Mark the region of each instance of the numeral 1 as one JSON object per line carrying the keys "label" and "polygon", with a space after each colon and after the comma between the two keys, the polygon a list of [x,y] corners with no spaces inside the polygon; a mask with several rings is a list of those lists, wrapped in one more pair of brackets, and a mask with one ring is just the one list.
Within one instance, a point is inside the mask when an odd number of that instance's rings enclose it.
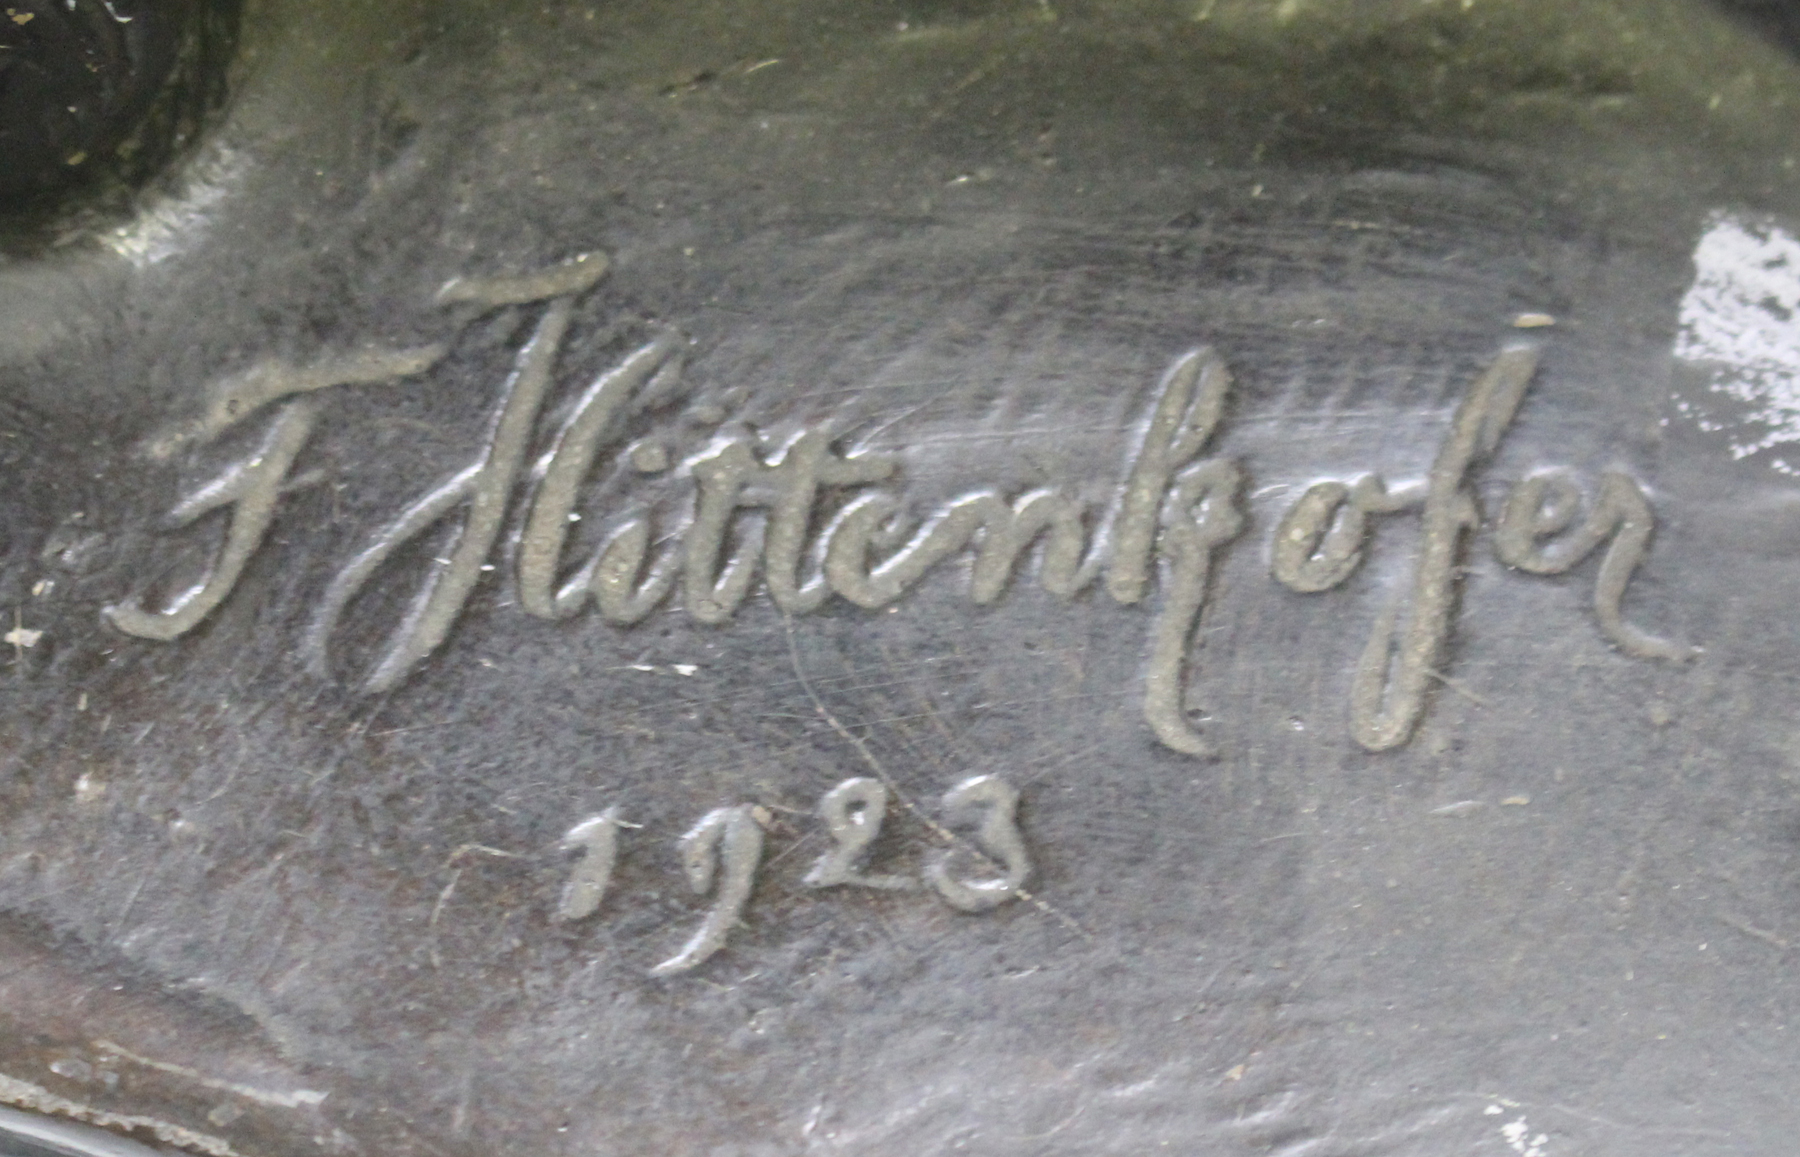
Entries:
{"label": "numeral 1", "polygon": [[593,914],[598,908],[607,889],[617,858],[618,817],[619,809],[615,807],[579,823],[562,838],[561,847],[565,850],[578,850],[580,855],[566,883],[553,919],[560,922],[578,920]]}

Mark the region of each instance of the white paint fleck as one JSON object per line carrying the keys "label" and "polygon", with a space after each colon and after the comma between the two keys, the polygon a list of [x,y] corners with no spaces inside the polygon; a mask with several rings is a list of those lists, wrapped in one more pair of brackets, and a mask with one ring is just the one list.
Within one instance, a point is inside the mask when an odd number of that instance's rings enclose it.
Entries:
{"label": "white paint fleck", "polygon": [[[1521,1157],[1548,1157],[1543,1146],[1551,1140],[1548,1134],[1532,1134],[1532,1125],[1525,1118],[1525,1114],[1519,1114],[1518,1118],[1499,1126],[1499,1134],[1507,1143],[1507,1147]],[[1495,1115],[1499,1110],[1498,1105],[1489,1105],[1485,1111]]]}
{"label": "white paint fleck", "polygon": [[36,646],[44,634],[42,630],[30,629],[16,626],[0,637],[0,641],[11,646],[28,649]]}
{"label": "white paint fleck", "polygon": [[1547,1134],[1539,1133],[1533,1136],[1526,1116],[1521,1116],[1502,1125],[1500,1131],[1503,1138],[1511,1149],[1522,1157],[1546,1157],[1544,1146],[1548,1140]]}
{"label": "white paint fleck", "polygon": [[671,665],[671,669],[677,674],[686,677],[691,677],[697,674],[698,666],[693,664],[676,663]]}
{"label": "white paint fleck", "polygon": [[52,1072],[67,1079],[85,1083],[93,1079],[93,1068],[87,1062],[77,1057],[59,1057],[48,1066]]}
{"label": "white paint fleck", "polygon": [[[1694,251],[1695,279],[1681,301],[1675,356],[1710,369],[1709,391],[1720,399],[1736,403],[1740,413],[1729,421],[1700,411],[1693,403],[1678,399],[1676,408],[1706,431],[1728,433],[1732,456],[1739,459],[1800,441],[1800,238],[1777,225],[1721,214],[1713,219]],[[1800,453],[1793,462],[1777,455],[1770,464],[1783,473],[1800,475]]]}

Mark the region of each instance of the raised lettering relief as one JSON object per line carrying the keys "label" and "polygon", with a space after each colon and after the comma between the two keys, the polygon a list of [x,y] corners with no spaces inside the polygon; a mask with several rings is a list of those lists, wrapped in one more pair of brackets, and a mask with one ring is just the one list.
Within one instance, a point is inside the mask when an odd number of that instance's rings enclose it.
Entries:
{"label": "raised lettering relief", "polygon": [[612,436],[627,415],[676,397],[680,375],[680,337],[667,330],[597,379],[581,396],[537,468],[529,515],[520,540],[518,570],[521,604],[528,613],[551,620],[577,613],[586,599],[593,596],[607,620],[626,626],[643,618],[668,594],[675,572],[673,558],[653,567],[649,579],[641,579],[649,540],[649,528],[641,522],[633,522],[607,542],[568,581],[559,583],[559,571],[568,531],[581,484],[592,470],[603,439]]}
{"label": "raised lettering relief", "polygon": [[554,918],[559,921],[576,921],[591,915],[598,910],[605,896],[618,857],[619,811],[616,807],[580,822],[565,835],[561,843],[563,850],[577,852],[579,856],[562,893]]}
{"label": "raised lettering relief", "polygon": [[1360,744],[1375,751],[1395,746],[1409,738],[1420,717],[1431,675],[1448,635],[1453,606],[1456,568],[1460,565],[1464,537],[1480,524],[1480,511],[1467,477],[1474,466],[1495,451],[1536,371],[1540,353],[1535,346],[1507,348],[1475,384],[1456,411],[1449,434],[1430,468],[1420,511],[1422,539],[1415,566],[1410,608],[1385,613],[1372,633],[1355,675],[1351,707],[1352,733]]}
{"label": "raised lettering relief", "polygon": [[732,928],[738,924],[751,893],[763,851],[763,819],[752,806],[742,805],[712,810],[679,842],[683,868],[693,892],[704,895],[713,889],[714,879],[718,878],[717,897],[702,922],[679,952],[651,969],[652,976],[669,976],[694,969],[722,949]]}
{"label": "raised lettering relief", "polygon": [[311,435],[317,416],[317,406],[307,399],[285,403],[270,426],[266,437],[250,457],[232,465],[218,478],[181,501],[168,518],[178,528],[223,505],[233,508],[224,545],[212,569],[199,584],[175,597],[162,612],[145,611],[134,598],[104,609],[103,614],[119,630],[144,638],[167,642],[191,630],[225,600],[267,532],[292,465]]}
{"label": "raised lettering relief", "polygon": [[1610,542],[1598,569],[1593,600],[1595,615],[1602,633],[1623,651],[1636,657],[1679,660],[1694,656],[1698,649],[1655,637],[1623,621],[1621,604],[1631,577],[1647,555],[1655,518],[1642,488],[1627,475],[1614,471],[1603,475],[1591,508],[1580,526],[1571,529],[1583,498],[1578,481],[1563,471],[1535,474],[1518,483],[1509,495],[1495,532],[1495,552],[1505,564],[1534,574],[1559,575],[1581,562],[1604,542]]}
{"label": "raised lettering relief", "polygon": [[[1148,606],[1141,709],[1151,734],[1169,750],[1204,757],[1213,747],[1194,725],[1189,695],[1204,683],[1199,624],[1209,611],[1213,570],[1248,526],[1242,496],[1255,467],[1212,450],[1229,433],[1233,375],[1216,349],[1198,348],[1174,358],[1154,388],[1106,504],[1089,505],[1078,487],[975,488],[916,518],[905,501],[904,456],[850,445],[826,422],[774,446],[727,423],[698,451],[678,461],[658,436],[628,442],[628,431],[672,420],[684,398],[685,337],[666,325],[576,391],[554,432],[540,439],[536,427],[560,393],[558,367],[582,298],[607,274],[606,258],[587,254],[535,275],[455,279],[437,295],[451,334],[429,347],[355,350],[299,366],[268,362],[209,388],[201,415],[151,439],[149,452],[162,460],[272,410],[259,446],[176,505],[169,519],[178,528],[212,511],[228,510],[224,544],[202,580],[155,611],[128,597],[104,613],[119,631],[160,642],[181,638],[224,603],[277,520],[328,392],[433,372],[459,331],[502,307],[525,310],[532,323],[495,395],[487,428],[465,462],[372,531],[325,585],[299,649],[311,671],[333,677],[332,639],[349,605],[396,566],[402,548],[441,526],[451,544],[414,583],[416,594],[359,683],[370,693],[395,689],[442,647],[487,572],[514,559],[519,608],[544,620],[573,620],[592,602],[600,620],[623,629],[673,602],[698,622],[724,626],[759,593],[786,615],[812,614],[834,597],[868,610],[892,608],[944,562],[968,556],[970,604],[990,606],[1028,569],[1054,597],[1074,600],[1096,587],[1120,607]],[[1497,451],[1538,373],[1539,346],[1505,346],[1463,395],[1422,481],[1403,483],[1374,474],[1314,482],[1274,527],[1273,576],[1292,591],[1314,595],[1344,585],[1360,568],[1384,519],[1416,515],[1419,535],[1410,584],[1375,621],[1350,687],[1351,735],[1371,751],[1404,745],[1419,724],[1455,622],[1457,589],[1471,536],[1485,525],[1476,492],[1480,469]],[[1563,574],[1603,546],[1592,607],[1603,636],[1634,658],[1681,659],[1693,651],[1628,624],[1623,609],[1628,583],[1648,554],[1655,517],[1643,486],[1615,471],[1589,489],[1562,474],[1536,475],[1515,485],[1492,531],[1497,557],[1525,574]],[[571,524],[609,512],[582,509],[588,480],[617,469],[659,487],[659,503],[625,506],[587,556],[571,558]],[[880,825],[875,790],[860,786],[845,797],[831,831],[849,859],[820,866],[820,883],[868,883],[855,863],[864,822]],[[721,857],[729,839],[707,833],[698,845]]]}
{"label": "raised lettering relief", "polygon": [[606,272],[605,260],[585,256],[536,277],[453,282],[440,292],[439,301],[472,302],[483,310],[535,303],[552,294],[529,341],[519,350],[483,447],[470,464],[427,492],[369,540],[369,544],[332,579],[302,647],[307,663],[318,675],[328,673],[328,643],[339,618],[350,602],[398,549],[458,509],[467,508],[448,561],[426,576],[419,595],[365,683],[371,693],[391,689],[443,642],[466,603],[498,538],[540,409],[551,388],[554,365],[572,317],[574,296],[595,284]]}
{"label": "raised lettering relief", "polygon": [[[950,789],[944,796],[943,807],[954,819],[972,816],[977,824],[973,841],[981,855],[969,855],[967,849],[953,847],[942,852],[927,869],[927,879],[943,899],[953,907],[966,912],[982,912],[1016,898],[1031,870],[1023,837],[1017,825],[1018,792],[998,776],[984,775],[967,780]],[[991,860],[998,866],[998,875],[982,878],[969,878],[958,874],[957,859]]]}
{"label": "raised lettering relief", "polygon": [[834,846],[820,857],[804,879],[806,885],[817,888],[848,885],[890,890],[910,888],[914,882],[899,876],[868,873],[863,867],[874,841],[878,838],[885,818],[889,795],[887,787],[876,778],[856,777],[839,784],[821,798],[818,808]]}
{"label": "raised lettering relief", "polygon": [[[1026,895],[1021,888],[1032,872],[1024,835],[1017,820],[1019,792],[998,776],[982,774],[953,786],[941,800],[946,824],[926,820],[927,827],[947,845],[927,863],[922,879],[866,872],[864,864],[881,829],[891,793],[881,780],[860,776],[840,782],[821,797],[818,810],[833,844],[800,881],[808,889],[855,886],[894,892],[930,887],[945,904],[964,913],[986,912]],[[653,977],[671,977],[694,970],[723,950],[745,914],[762,868],[769,813],[755,805],[739,804],[710,810],[676,842],[682,872],[692,893],[713,898],[699,925],[675,954],[649,970]],[[580,822],[561,840],[561,849],[578,853],[551,917],[554,922],[578,922],[598,913],[620,855],[620,828],[639,826],[621,821],[616,806]],[[952,826],[973,827],[970,836],[959,835]]]}
{"label": "raised lettering relief", "polygon": [[[1371,530],[1370,516],[1419,511],[1421,540],[1415,561],[1410,607],[1391,606],[1377,620],[1353,678],[1351,733],[1366,749],[1383,750],[1405,743],[1418,724],[1438,659],[1449,637],[1465,538],[1482,525],[1482,514],[1470,481],[1471,472],[1497,449],[1535,375],[1540,355],[1537,346],[1520,344],[1503,351],[1457,407],[1449,432],[1423,484],[1392,489],[1380,476],[1366,475],[1351,483],[1329,480],[1310,485],[1286,512],[1277,527],[1272,553],[1275,578],[1297,593],[1318,593],[1343,584],[1360,565]],[[1685,659],[1695,650],[1656,638],[1622,621],[1620,605],[1630,577],[1646,555],[1655,519],[1641,488],[1626,475],[1607,473],[1587,520],[1558,543],[1541,548],[1538,540],[1562,534],[1574,520],[1581,498],[1578,486],[1563,474],[1533,475],[1512,490],[1495,531],[1495,551],[1505,564],[1536,574],[1562,574],[1609,538],[1613,541],[1601,566],[1593,603],[1602,634],[1626,653],[1642,658]]]}

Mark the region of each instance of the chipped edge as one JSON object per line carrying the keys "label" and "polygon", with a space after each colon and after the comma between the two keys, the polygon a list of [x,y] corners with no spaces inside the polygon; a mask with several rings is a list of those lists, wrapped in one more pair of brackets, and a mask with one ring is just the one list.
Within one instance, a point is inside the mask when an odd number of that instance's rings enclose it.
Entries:
{"label": "chipped edge", "polygon": [[30,1082],[0,1073],[0,1103],[55,1116],[65,1117],[100,1127],[131,1130],[146,1129],[161,1142],[214,1157],[241,1157],[224,1139],[151,1117],[107,1112],[89,1107],[55,1094]]}

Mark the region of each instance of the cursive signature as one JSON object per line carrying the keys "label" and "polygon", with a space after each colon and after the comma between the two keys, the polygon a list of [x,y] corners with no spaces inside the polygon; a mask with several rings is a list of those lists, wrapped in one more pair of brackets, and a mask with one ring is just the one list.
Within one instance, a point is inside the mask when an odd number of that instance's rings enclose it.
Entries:
{"label": "cursive signature", "polygon": [[[1096,510],[1055,486],[1010,495],[992,487],[962,494],[915,523],[905,514],[898,457],[844,445],[828,427],[807,428],[781,447],[722,433],[693,457],[675,463],[656,446],[625,447],[628,423],[682,398],[684,337],[664,328],[583,389],[546,445],[534,456],[533,433],[555,387],[577,300],[607,274],[604,256],[584,255],[534,275],[452,281],[438,295],[464,326],[503,306],[536,310],[475,454],[374,531],[330,579],[301,643],[305,663],[321,676],[332,673],[331,645],[345,610],[419,536],[454,521],[450,546],[420,577],[415,596],[360,680],[370,693],[397,688],[446,641],[512,524],[520,607],[539,619],[570,619],[592,602],[603,621],[628,627],[679,596],[684,613],[705,624],[726,624],[758,588],[785,614],[806,615],[834,596],[871,611],[895,603],[945,560],[972,554],[968,596],[979,606],[995,602],[1034,552],[1041,586],[1068,600],[1095,586],[1120,605],[1153,604],[1143,683],[1143,718],[1163,746],[1193,756],[1213,753],[1185,708],[1216,556],[1246,530],[1243,463],[1211,453],[1230,408],[1233,376],[1218,352],[1206,346],[1176,356],[1156,385],[1108,503]],[[1483,524],[1473,476],[1499,447],[1538,371],[1540,347],[1520,341],[1503,347],[1466,393],[1422,482],[1394,486],[1378,475],[1314,482],[1285,512],[1274,532],[1273,575],[1292,592],[1317,593],[1341,585],[1362,563],[1375,518],[1416,513],[1421,534],[1406,599],[1379,614],[1352,680],[1351,735],[1371,751],[1403,745],[1416,729],[1455,621],[1456,593],[1470,537]],[[224,543],[204,577],[155,611],[129,599],[103,611],[120,632],[165,642],[191,632],[227,599],[267,535],[318,419],[319,391],[427,373],[446,357],[447,343],[409,349],[370,348],[333,354],[303,365],[270,360],[211,386],[200,416],[153,436],[148,450],[162,459],[272,410],[256,449],[178,502],[170,518],[179,527],[215,510],[230,510]],[[1581,483],[1562,471],[1516,483],[1504,504],[1493,535],[1500,561],[1527,574],[1562,574],[1607,543],[1593,595],[1596,620],[1608,640],[1630,655],[1674,660],[1694,653],[1626,623],[1621,604],[1653,534],[1654,514],[1642,487],[1624,473],[1607,473],[1584,516]],[[585,557],[568,557],[584,481],[624,453],[637,474],[679,478],[686,489],[670,509],[631,514]]]}

